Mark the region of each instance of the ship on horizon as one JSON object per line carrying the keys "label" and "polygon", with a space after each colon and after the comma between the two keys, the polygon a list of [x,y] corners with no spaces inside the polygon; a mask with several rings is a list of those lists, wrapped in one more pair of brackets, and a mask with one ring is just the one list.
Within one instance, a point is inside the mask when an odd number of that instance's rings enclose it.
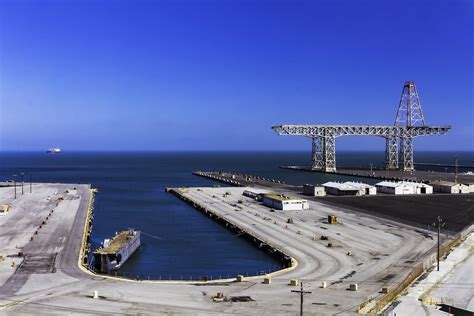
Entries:
{"label": "ship on horizon", "polygon": [[49,154],[59,154],[61,151],[62,150],[58,147],[54,147],[56,148],[49,148],[46,152]]}

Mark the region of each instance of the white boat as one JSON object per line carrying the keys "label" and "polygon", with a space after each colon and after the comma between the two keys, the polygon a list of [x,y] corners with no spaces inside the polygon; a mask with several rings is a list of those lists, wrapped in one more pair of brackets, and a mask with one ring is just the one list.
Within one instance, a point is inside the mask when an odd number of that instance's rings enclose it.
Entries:
{"label": "white boat", "polygon": [[94,265],[95,271],[105,273],[119,269],[136,250],[140,245],[140,232],[133,229],[119,232],[111,239],[105,239],[102,246],[94,251]]}
{"label": "white boat", "polygon": [[47,151],[48,154],[59,154],[61,151],[61,149],[57,147],[53,148],[49,148]]}

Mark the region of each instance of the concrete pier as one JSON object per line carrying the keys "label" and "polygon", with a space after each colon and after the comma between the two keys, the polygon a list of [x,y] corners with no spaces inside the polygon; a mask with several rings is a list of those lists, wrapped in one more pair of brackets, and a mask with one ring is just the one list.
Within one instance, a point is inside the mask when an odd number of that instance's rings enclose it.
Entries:
{"label": "concrete pier", "polygon": [[309,166],[282,166],[279,168],[300,171],[332,174],[350,176],[354,177],[369,178],[384,180],[393,180],[399,181],[404,180],[419,181],[427,183],[431,181],[441,180],[446,181],[456,181],[460,183],[474,183],[474,175],[470,174],[458,173],[456,178],[454,173],[416,170],[411,171],[379,169],[373,168],[372,170],[365,168],[347,168],[339,167],[335,172],[329,172],[313,169]]}

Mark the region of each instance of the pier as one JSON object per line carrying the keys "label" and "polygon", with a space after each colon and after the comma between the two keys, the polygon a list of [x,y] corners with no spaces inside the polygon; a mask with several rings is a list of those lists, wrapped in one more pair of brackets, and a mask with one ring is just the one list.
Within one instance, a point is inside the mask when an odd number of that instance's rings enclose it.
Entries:
{"label": "pier", "polygon": [[474,183],[474,175],[459,173],[457,175],[454,173],[428,171],[416,170],[410,171],[381,169],[375,168],[371,169],[363,168],[345,168],[341,167],[336,170],[338,171],[328,172],[322,170],[314,169],[310,166],[282,166],[279,168],[300,171],[322,173],[326,173],[338,175],[343,175],[357,177],[399,181],[404,180],[419,181],[427,183],[438,180],[458,182],[461,183]]}
{"label": "pier", "polygon": [[[336,207],[331,207],[312,201],[310,210],[300,211],[286,211],[274,210],[242,195],[245,190],[259,190],[265,192],[271,189],[266,186],[254,185],[253,187],[189,188],[169,189],[170,193],[177,195],[197,209],[209,216],[221,218],[223,223],[234,231],[241,231],[254,238],[263,248],[275,249],[295,259],[298,264],[295,268],[272,278],[272,286],[286,287],[292,279],[304,280],[316,294],[320,302],[330,305],[337,303],[338,307],[331,306],[333,313],[364,303],[367,296],[377,296],[382,286],[402,282],[411,271],[412,265],[397,265],[401,257],[412,262],[420,261],[434,244],[429,232],[418,233],[403,225],[370,216],[362,216],[346,212]],[[364,285],[356,292],[348,292],[349,284],[363,281]],[[328,224],[328,215],[336,215],[339,224]],[[327,282],[329,290],[320,288],[321,282]],[[264,284],[259,291],[266,292]],[[317,311],[317,307],[312,308]]]}

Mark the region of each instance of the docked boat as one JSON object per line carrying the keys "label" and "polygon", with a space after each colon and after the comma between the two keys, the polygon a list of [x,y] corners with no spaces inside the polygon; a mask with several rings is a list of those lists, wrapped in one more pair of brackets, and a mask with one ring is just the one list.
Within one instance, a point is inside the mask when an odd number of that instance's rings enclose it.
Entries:
{"label": "docked boat", "polygon": [[57,147],[53,148],[49,148],[47,151],[48,154],[59,154],[61,151],[61,149]]}
{"label": "docked boat", "polygon": [[97,248],[94,252],[94,267],[96,272],[107,273],[111,271],[118,270],[126,261],[140,246],[140,232],[133,229],[119,232],[111,239],[105,239],[101,247]]}

